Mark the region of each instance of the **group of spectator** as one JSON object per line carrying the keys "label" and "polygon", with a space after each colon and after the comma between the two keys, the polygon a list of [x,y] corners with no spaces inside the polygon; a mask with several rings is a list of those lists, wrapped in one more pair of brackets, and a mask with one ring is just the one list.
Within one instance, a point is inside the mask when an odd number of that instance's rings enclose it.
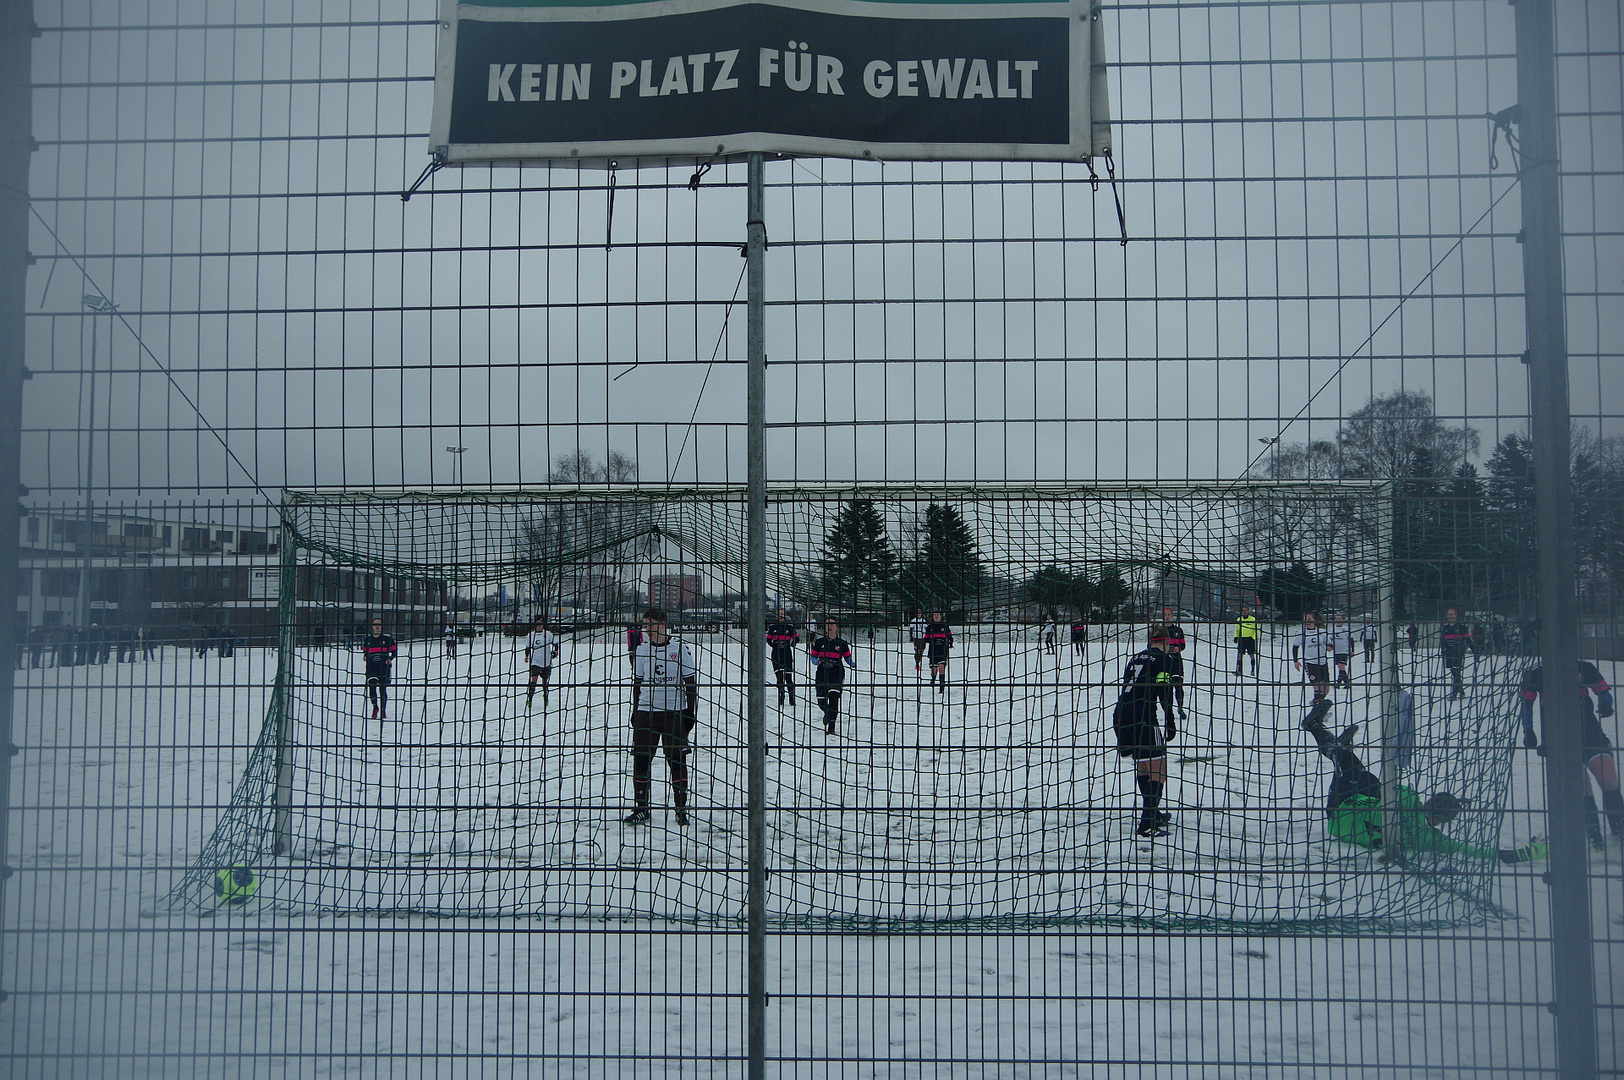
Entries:
{"label": "group of spectator", "polygon": [[[17,645],[16,664],[18,668],[70,667],[157,659],[160,641],[154,630],[147,626],[104,626],[93,624],[81,627],[58,627],[36,626],[26,631]],[[194,648],[199,658],[215,651],[221,658],[231,657],[243,640],[232,626],[211,626],[198,629]]]}
{"label": "group of spectator", "polygon": [[157,652],[157,640],[151,629],[145,626],[103,627],[94,623],[87,627],[34,627],[28,631],[17,652],[17,668],[64,667],[155,659]]}

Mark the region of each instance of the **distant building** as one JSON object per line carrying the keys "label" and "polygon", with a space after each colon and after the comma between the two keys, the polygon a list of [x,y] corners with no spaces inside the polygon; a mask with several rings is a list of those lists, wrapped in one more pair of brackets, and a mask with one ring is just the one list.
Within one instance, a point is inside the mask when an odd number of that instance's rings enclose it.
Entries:
{"label": "distant building", "polygon": [[[229,627],[251,644],[272,644],[277,640],[280,605],[279,530],[202,523],[177,514],[173,519],[117,513],[94,513],[87,529],[84,515],[69,508],[26,510],[20,522],[21,555],[16,620],[24,632],[77,627],[80,584],[84,579],[88,613],[81,622],[106,627],[147,627],[160,641],[194,641],[210,627]],[[337,641],[364,628],[373,616],[383,617],[397,637],[430,636],[442,629],[449,593],[444,580],[398,578],[351,569],[307,564],[297,567],[295,581],[297,631],[301,641]]]}
{"label": "distant building", "polygon": [[677,612],[700,605],[702,598],[701,578],[697,575],[664,575],[649,578],[649,605],[670,612]]}

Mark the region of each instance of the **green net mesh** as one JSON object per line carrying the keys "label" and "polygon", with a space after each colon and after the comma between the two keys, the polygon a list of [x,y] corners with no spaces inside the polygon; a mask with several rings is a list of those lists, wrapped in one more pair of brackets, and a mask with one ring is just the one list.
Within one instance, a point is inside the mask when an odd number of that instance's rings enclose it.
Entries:
{"label": "green net mesh", "polygon": [[[1376,486],[1277,483],[1205,488],[976,489],[802,489],[774,491],[769,499],[767,596],[809,637],[808,620],[838,617],[858,664],[845,683],[836,735],[828,735],[802,659],[792,703],[767,686],[769,919],[781,927],[1031,926],[1098,921],[1287,932],[1350,926],[1428,927],[1496,917],[1494,859],[1457,851],[1374,852],[1330,837],[1325,812],[1332,768],[1299,726],[1313,692],[1289,659],[1304,607],[1343,613],[1353,652],[1328,722],[1367,766],[1422,794],[1450,791],[1466,808],[1444,831],[1455,842],[1486,850],[1502,844],[1522,649],[1508,632],[1471,658],[1459,697],[1431,630],[1414,642],[1389,614],[1390,498]],[[175,909],[213,911],[215,870],[240,863],[257,868],[259,911],[660,919],[723,924],[743,919],[746,870],[743,492],[715,490],[484,495],[290,494],[284,508],[281,656],[273,704],[229,807],[192,869],[168,896]],[[692,825],[675,823],[662,758],[653,761],[653,822],[623,825],[630,802],[628,630],[653,592],[697,658],[702,698],[690,764]],[[1185,721],[1169,755],[1167,835],[1140,839],[1133,765],[1116,755],[1110,719],[1124,665],[1165,611],[1187,632]],[[386,612],[400,644],[385,719],[373,719],[355,641],[373,612]],[[941,687],[917,664],[907,623],[918,608],[944,610],[956,637]],[[561,639],[548,687],[527,707],[527,669],[512,629],[543,613]],[[1235,651],[1233,617],[1244,602],[1261,607],[1258,670]]]}

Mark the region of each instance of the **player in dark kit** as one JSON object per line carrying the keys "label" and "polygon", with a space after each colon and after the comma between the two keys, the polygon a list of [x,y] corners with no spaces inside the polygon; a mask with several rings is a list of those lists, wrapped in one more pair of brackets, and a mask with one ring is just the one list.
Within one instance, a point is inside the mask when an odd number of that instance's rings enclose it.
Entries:
{"label": "player in dark kit", "polygon": [[938,693],[945,692],[948,657],[953,645],[953,634],[941,611],[932,612],[932,619],[927,625],[925,631],[932,685],[936,687]]}
{"label": "player in dark kit", "polygon": [[362,644],[367,692],[373,707],[372,718],[377,719],[387,718],[387,688],[390,682],[392,665],[398,654],[398,643],[393,637],[383,632],[383,622],[379,619],[374,619],[371,624],[372,634],[363,639]]}
{"label": "player in dark kit", "polygon": [[[1326,698],[1313,704],[1300,726],[1314,737],[1318,749],[1333,765],[1333,776],[1325,807],[1328,832],[1338,840],[1369,848],[1384,848],[1381,781],[1366,769],[1351,745],[1359,725],[1351,725],[1334,738],[1323,724],[1333,704]],[[1429,851],[1516,863],[1538,861],[1548,855],[1548,844],[1536,841],[1515,849],[1481,848],[1452,839],[1439,829],[1459,814],[1463,804],[1452,794],[1437,791],[1423,802],[1414,788],[1400,785],[1396,789],[1396,816],[1403,848],[1410,851]]]}
{"label": "player in dark kit", "polygon": [[1173,691],[1179,719],[1186,720],[1184,690],[1184,667],[1183,654],[1188,645],[1184,629],[1173,621],[1173,610],[1164,608],[1164,628],[1166,632],[1166,643],[1165,650],[1170,659]]}
{"label": "player in dark kit", "polygon": [[785,609],[781,608],[776,611],[777,619],[766,626],[765,632],[770,651],[770,658],[777,686],[778,706],[784,705],[787,691],[789,704],[796,704],[794,671],[795,665],[794,647],[801,642],[801,633],[788,619]]}
{"label": "player in dark kit", "polygon": [[[1128,662],[1121,682],[1122,690],[1114,710],[1113,723],[1119,756],[1133,758],[1136,769],[1136,782],[1144,803],[1136,836],[1153,837],[1164,834],[1171,817],[1159,808],[1167,777],[1166,744],[1178,734],[1174,719],[1173,680],[1171,657],[1165,650],[1168,639],[1166,627],[1154,627],[1150,634],[1149,647],[1135,654]],[[1158,704],[1165,717],[1165,726],[1159,727],[1155,721]]]}
{"label": "player in dark kit", "polygon": [[815,666],[814,678],[817,701],[822,710],[827,733],[835,734],[845,667],[857,668],[849,644],[839,636],[839,625],[833,619],[825,621],[823,635],[814,638],[809,647],[809,654]]}
{"label": "player in dark kit", "polygon": [[1459,621],[1457,609],[1447,609],[1446,620],[1440,631],[1440,647],[1443,661],[1451,676],[1452,698],[1464,697],[1462,670],[1465,664],[1468,650],[1473,649],[1474,643],[1469,625]]}
{"label": "player in dark kit", "polygon": [[1087,624],[1082,616],[1078,616],[1073,622],[1070,629],[1070,641],[1074,655],[1086,658],[1088,630]]}
{"label": "player in dark kit", "polygon": [[[1616,709],[1610,687],[1594,665],[1582,660],[1578,663],[1579,715],[1583,775],[1593,778],[1601,793],[1602,805],[1615,840],[1624,840],[1624,795],[1621,791],[1617,765],[1610,741],[1598,719],[1612,717]],[[1544,708],[1542,666],[1536,666],[1523,678],[1520,689],[1524,746],[1545,755],[1546,751],[1534,729],[1533,710],[1536,700],[1540,702],[1542,722],[1549,715]],[[1605,849],[1599,816],[1593,808],[1586,813],[1586,831],[1594,848]],[[1586,787],[1588,803],[1588,781],[1582,780]]]}

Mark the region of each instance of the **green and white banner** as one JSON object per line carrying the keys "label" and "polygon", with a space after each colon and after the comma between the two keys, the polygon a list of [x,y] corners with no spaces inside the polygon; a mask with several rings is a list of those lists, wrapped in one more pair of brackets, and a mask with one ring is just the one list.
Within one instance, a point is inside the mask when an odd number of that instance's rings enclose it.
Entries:
{"label": "green and white banner", "polygon": [[855,0],[797,0],[796,4],[695,0],[567,5],[531,0],[474,4],[444,0],[430,150],[448,164],[570,158],[595,163],[664,156],[730,157],[750,151],[892,160],[1079,160],[1110,150],[1100,17],[1082,0],[1054,2],[872,3]]}

